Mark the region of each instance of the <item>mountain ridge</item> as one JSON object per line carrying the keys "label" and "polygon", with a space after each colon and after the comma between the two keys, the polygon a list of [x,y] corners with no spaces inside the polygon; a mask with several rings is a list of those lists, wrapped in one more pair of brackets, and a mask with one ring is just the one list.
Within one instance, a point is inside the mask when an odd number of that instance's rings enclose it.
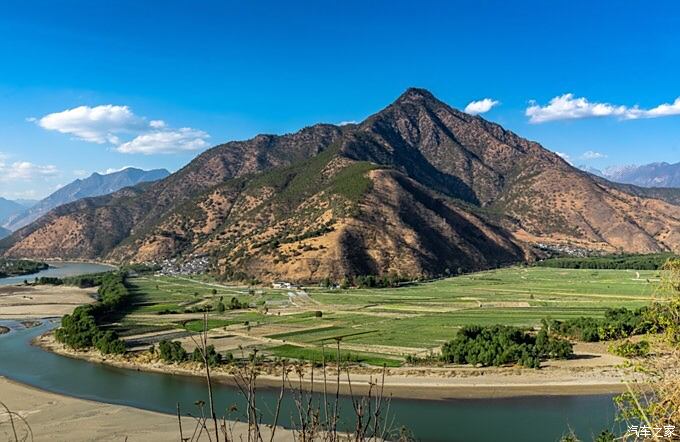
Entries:
{"label": "mountain ridge", "polygon": [[680,207],[672,203],[673,191],[661,199],[646,191],[622,187],[579,170],[541,146],[480,117],[466,114],[441,102],[426,90],[412,88],[403,93],[397,100],[360,123],[346,126],[315,125],[287,135],[259,135],[250,140],[226,143],[207,150],[175,174],[147,186],[63,206],[0,243],[6,255],[41,257],[52,255],[115,261],[157,261],[171,257],[210,256],[213,270],[228,278],[288,279],[306,281],[362,274],[398,274],[416,277],[458,273],[533,259],[532,244],[567,244],[592,250],[643,252],[667,250],[680,251]]}
{"label": "mountain ridge", "polygon": [[666,162],[656,162],[643,165],[636,165],[624,166],[616,168],[608,168],[602,171],[604,177],[612,181],[635,185],[642,187],[680,188],[680,163],[671,164]]}
{"label": "mountain ridge", "polygon": [[4,222],[3,227],[12,230],[16,230],[29,224],[59,206],[84,198],[106,195],[127,187],[164,178],[171,174],[165,169],[155,169],[146,171],[138,168],[128,167],[121,170],[107,174],[93,173],[87,178],[77,179],[54,192],[47,197],[28,208],[12,216]]}
{"label": "mountain ridge", "polygon": [[7,219],[12,216],[25,210],[25,207],[21,204],[15,201],[14,201],[0,197],[0,225]]}

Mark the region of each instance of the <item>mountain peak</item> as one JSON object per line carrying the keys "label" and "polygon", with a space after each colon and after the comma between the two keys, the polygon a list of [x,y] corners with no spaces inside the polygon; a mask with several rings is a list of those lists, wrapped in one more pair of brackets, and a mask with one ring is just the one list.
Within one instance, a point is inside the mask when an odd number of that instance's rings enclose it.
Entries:
{"label": "mountain peak", "polygon": [[422,88],[410,87],[397,99],[397,102],[405,102],[424,101],[437,100],[433,94],[427,90]]}

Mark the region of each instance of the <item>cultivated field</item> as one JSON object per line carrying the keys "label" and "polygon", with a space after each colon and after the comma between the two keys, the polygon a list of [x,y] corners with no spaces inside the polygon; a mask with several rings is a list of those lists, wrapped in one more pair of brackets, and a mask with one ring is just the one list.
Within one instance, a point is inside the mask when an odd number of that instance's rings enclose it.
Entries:
{"label": "cultivated field", "polygon": [[[133,347],[144,348],[163,339],[179,339],[189,348],[193,347],[190,334],[202,328],[202,314],[198,310],[207,305],[215,307],[220,299],[228,307],[224,312],[210,311],[209,319],[211,343],[220,351],[249,353],[254,348],[275,356],[321,360],[321,346],[334,348],[336,340],[342,340],[343,357],[372,364],[398,365],[407,354],[425,354],[438,351],[442,343],[452,338],[460,326],[468,324],[502,324],[529,327],[538,325],[542,318],[564,319],[581,316],[602,316],[607,307],[638,307],[648,304],[654,295],[658,275],[656,271],[608,270],[584,270],[513,267],[391,289],[328,290],[316,288],[297,290],[224,286],[206,279],[160,276],[139,277],[130,279],[135,304],[115,328]],[[232,298],[249,308],[229,310]]]}

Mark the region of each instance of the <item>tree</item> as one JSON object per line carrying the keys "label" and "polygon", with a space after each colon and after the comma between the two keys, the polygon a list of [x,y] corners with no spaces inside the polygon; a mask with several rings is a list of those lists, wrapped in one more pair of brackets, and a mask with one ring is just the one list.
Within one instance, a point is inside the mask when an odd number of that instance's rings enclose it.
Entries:
{"label": "tree", "polygon": [[159,350],[160,356],[163,361],[167,363],[177,363],[186,361],[189,358],[186,351],[179,342],[175,341],[170,341],[164,340],[159,343]]}

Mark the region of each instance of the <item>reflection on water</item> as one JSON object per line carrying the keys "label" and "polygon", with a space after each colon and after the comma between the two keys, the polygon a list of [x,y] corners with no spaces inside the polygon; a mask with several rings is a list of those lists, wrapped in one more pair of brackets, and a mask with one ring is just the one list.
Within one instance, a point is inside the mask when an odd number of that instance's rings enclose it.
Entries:
{"label": "reflection on water", "polygon": [[[439,401],[392,399],[390,410],[396,425],[408,427],[419,440],[436,441],[556,441],[571,428],[584,440],[590,440],[603,429],[622,430],[614,421],[614,408],[610,395],[594,395],[587,396],[525,397],[501,399],[462,399]],[[200,399],[207,400],[204,381],[200,378],[131,371],[59,356],[30,345],[32,339],[56,325],[46,321],[38,328],[26,329],[15,321],[0,321],[0,325],[9,326],[13,331],[0,337],[0,375],[53,392],[104,402],[127,405],[173,414],[179,401],[184,411],[195,412],[194,402]],[[238,404],[243,411],[243,402],[233,387],[219,384],[215,389],[217,410],[226,410],[231,404]],[[261,407],[267,411],[276,402],[276,390],[260,389],[258,395]],[[281,414],[280,424],[288,425],[294,412],[294,405],[288,397]],[[342,406],[345,428],[352,425],[348,420],[351,407],[349,399],[343,398]]]}

